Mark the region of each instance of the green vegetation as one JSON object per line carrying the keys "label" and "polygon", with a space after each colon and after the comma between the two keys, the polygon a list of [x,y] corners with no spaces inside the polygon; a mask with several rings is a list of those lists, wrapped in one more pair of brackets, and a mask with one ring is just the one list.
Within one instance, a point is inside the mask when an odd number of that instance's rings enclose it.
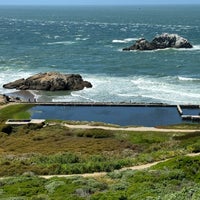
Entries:
{"label": "green vegetation", "polygon": [[140,199],[149,200],[198,200],[200,197],[200,179],[199,181],[200,174],[199,170],[200,164],[200,157],[191,157],[181,156],[157,165],[147,170],[139,171],[133,171],[129,170],[122,172],[110,172],[107,176],[92,178],[85,178],[78,176],[63,178],[57,178],[45,179],[29,174],[25,174],[22,176],[9,178],[0,180],[1,187],[0,192],[1,199],[22,199],[31,200],[35,199],[62,200],[89,200],[87,199],[96,200],[102,200],[106,199],[111,200],[142,200]]}
{"label": "green vegetation", "polygon": [[185,130],[183,129],[187,130],[191,130],[189,129],[193,130],[197,130],[200,129],[200,123],[181,123],[183,124],[179,124],[164,126],[158,126],[157,128],[172,129],[180,129]]}
{"label": "green vegetation", "polygon": [[30,113],[26,111],[31,108],[34,105],[26,104],[15,104],[17,105],[12,105],[5,107],[2,109],[0,109],[0,120],[3,121],[4,121],[8,119],[29,119],[30,117]]}
{"label": "green vegetation", "polygon": [[19,126],[3,125],[5,124],[0,125],[0,175],[4,176],[21,175],[26,172],[30,171],[37,175],[56,174],[74,174],[96,172],[104,171],[109,172],[124,167],[138,165],[171,158],[189,153],[200,152],[200,132],[188,133],[178,133],[146,132],[116,131],[97,129],[97,128],[88,130],[80,129],[71,129],[64,126],[60,123],[52,125],[48,125],[44,127],[43,124],[31,124]]}
{"label": "green vegetation", "polygon": [[[31,124],[18,126],[14,125],[7,125],[3,122],[0,123],[0,176],[5,178],[0,178],[0,200],[55,200],[89,200],[142,200],[195,200],[200,199],[200,156],[192,157],[185,156],[189,153],[195,153],[200,152],[200,131],[192,132],[151,132],[121,131],[104,130],[97,128],[87,130],[81,129],[71,129],[65,126],[63,121],[48,121],[47,125],[39,124]],[[8,118],[25,118],[26,112],[28,105],[15,105],[0,110],[0,116],[4,121]],[[106,176],[86,178],[77,175],[72,177],[44,179],[38,175],[80,174],[84,173],[101,172],[109,172]],[[158,161],[168,159],[168,160],[150,168],[145,170],[135,171],[131,170],[121,171],[114,171],[125,167],[139,165]],[[188,127],[198,129],[198,125],[184,125],[184,128]],[[24,111],[19,113],[16,116],[17,111]],[[181,128],[178,124],[176,128]]]}

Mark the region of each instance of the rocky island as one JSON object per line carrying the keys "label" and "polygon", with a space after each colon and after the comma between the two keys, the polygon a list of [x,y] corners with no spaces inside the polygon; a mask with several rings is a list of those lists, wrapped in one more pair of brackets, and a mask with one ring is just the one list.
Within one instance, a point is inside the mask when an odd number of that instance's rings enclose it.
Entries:
{"label": "rocky island", "polygon": [[146,38],[141,38],[135,42],[132,46],[124,48],[123,51],[138,50],[142,50],[140,51],[147,50],[152,50],[170,48],[191,48],[193,47],[188,40],[176,34],[172,34],[164,33],[160,35],[158,35],[150,42],[145,39]]}
{"label": "rocky island", "polygon": [[49,72],[45,73],[40,73],[32,76],[26,79],[23,78],[3,85],[3,87],[8,89],[27,90],[39,90],[52,91],[71,90],[81,90],[85,88],[91,88],[92,84],[89,82],[82,79],[81,75],[77,74],[63,74],[56,72]]}

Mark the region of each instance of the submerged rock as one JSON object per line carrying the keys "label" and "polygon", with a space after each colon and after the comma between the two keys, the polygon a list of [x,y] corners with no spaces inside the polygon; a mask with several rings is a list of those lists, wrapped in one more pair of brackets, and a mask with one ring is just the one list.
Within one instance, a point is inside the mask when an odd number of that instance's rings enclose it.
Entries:
{"label": "submerged rock", "polygon": [[148,42],[146,39],[142,38],[136,41],[136,43],[129,47],[123,49],[123,51],[138,50],[152,50],[170,48],[190,48],[194,47],[188,42],[188,40],[176,34],[171,34],[165,33],[160,35],[159,35],[154,38],[151,42]]}
{"label": "submerged rock", "polygon": [[81,90],[85,88],[91,88],[92,84],[89,82],[82,79],[81,75],[77,74],[63,74],[56,72],[49,72],[45,73],[40,73],[32,76],[26,79],[20,79],[13,82],[8,83],[2,86],[5,88],[9,89],[28,90],[42,90],[51,91],[70,90]]}

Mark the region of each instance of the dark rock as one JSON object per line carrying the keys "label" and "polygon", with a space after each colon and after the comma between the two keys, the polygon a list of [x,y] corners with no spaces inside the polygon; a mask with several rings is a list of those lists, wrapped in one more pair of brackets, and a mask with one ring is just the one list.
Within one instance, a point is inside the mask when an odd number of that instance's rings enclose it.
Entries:
{"label": "dark rock", "polygon": [[123,49],[124,51],[137,50],[153,50],[153,45],[152,47],[151,43],[149,43],[146,39],[142,38],[138,40],[137,40],[135,44],[129,47]]}
{"label": "dark rock", "polygon": [[4,104],[9,102],[9,100],[8,96],[5,95],[1,95],[0,93],[0,104]]}
{"label": "dark rock", "polygon": [[63,74],[55,72],[50,72],[46,73],[40,73],[32,76],[26,79],[20,79],[10,83],[3,85],[4,88],[10,89],[29,90],[43,90],[50,91],[69,90],[81,90],[85,88],[85,87],[89,88],[93,87],[91,83],[83,80],[81,76],[78,74]]}
{"label": "dark rock", "polygon": [[176,34],[171,34],[166,33],[159,35],[154,38],[151,42],[148,42],[146,39],[142,38],[138,40],[137,40],[135,44],[129,47],[123,49],[124,51],[137,50],[152,50],[170,48],[190,48],[194,47],[188,42],[188,40]]}
{"label": "dark rock", "polygon": [[14,97],[3,94],[2,96],[0,93],[0,104],[5,104],[11,102],[19,102],[22,100],[18,97]]}

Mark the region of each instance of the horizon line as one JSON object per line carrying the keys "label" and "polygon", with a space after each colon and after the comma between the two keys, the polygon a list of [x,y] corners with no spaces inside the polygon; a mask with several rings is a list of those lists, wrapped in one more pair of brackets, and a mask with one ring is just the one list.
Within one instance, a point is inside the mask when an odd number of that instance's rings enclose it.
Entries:
{"label": "horizon line", "polygon": [[175,5],[179,6],[184,5],[200,5],[200,3],[169,3],[171,4],[167,3],[158,3],[160,4],[154,3],[138,4],[131,4],[133,3],[127,4],[1,4],[0,2],[0,6],[152,6],[150,5],[155,6],[160,6],[164,5],[162,6],[170,5],[168,6]]}

